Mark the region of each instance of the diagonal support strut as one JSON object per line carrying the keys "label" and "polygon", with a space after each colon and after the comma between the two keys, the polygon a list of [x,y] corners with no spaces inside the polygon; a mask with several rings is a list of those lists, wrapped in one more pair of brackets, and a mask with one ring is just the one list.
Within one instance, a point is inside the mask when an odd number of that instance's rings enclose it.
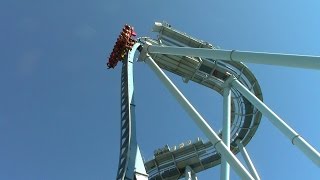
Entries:
{"label": "diagonal support strut", "polygon": [[196,110],[191,104],[178,89],[148,54],[142,49],[139,60],[144,60],[155,73],[176,99],[179,103],[192,118],[196,124],[203,132],[206,136],[212,143],[216,149],[226,160],[234,169],[237,174],[243,179],[254,179],[241,163],[222,141],[200,114]]}

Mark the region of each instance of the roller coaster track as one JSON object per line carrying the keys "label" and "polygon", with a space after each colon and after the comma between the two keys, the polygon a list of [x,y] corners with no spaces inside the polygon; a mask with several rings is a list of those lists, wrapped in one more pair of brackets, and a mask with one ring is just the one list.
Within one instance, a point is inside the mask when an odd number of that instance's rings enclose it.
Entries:
{"label": "roller coaster track", "polygon": [[[155,151],[153,159],[143,163],[139,148],[137,144],[134,110],[133,61],[134,56],[137,50],[148,49],[149,46],[168,47],[186,47],[202,49],[217,49],[216,47],[208,43],[194,38],[172,28],[166,24],[156,24],[153,30],[158,33],[158,38],[141,37],[128,54],[127,58],[123,62],[121,78],[121,130],[119,168],[118,166],[117,180],[133,179],[168,180],[172,180],[181,178],[185,176],[187,169],[191,169],[195,173],[202,171],[220,164],[222,160],[216,146],[212,144],[212,140],[204,142],[201,140],[191,143],[185,144],[178,148],[172,148],[170,149],[168,145]],[[231,61],[227,61],[219,59],[204,58],[156,53],[152,53],[148,54],[160,68],[182,77],[185,82],[192,81],[213,90],[222,95],[226,85],[231,77],[247,90],[257,101],[263,101],[263,98],[260,86],[257,80],[250,70],[242,62],[232,61],[232,51],[230,57]],[[240,152],[242,148],[248,144],[256,132],[261,120],[262,115],[261,111],[266,111],[259,104],[253,105],[254,100],[248,99],[248,95],[243,95],[245,91],[238,86],[232,84],[231,89],[231,112],[230,151],[234,154]],[[266,113],[275,125],[296,145],[300,148],[309,148],[305,152],[315,163],[320,164],[320,154],[308,144],[293,130],[288,126],[278,117]],[[223,135],[219,133],[220,139]],[[260,179],[256,175],[255,179]]]}
{"label": "roller coaster track", "polygon": [[124,180],[128,179],[133,180],[137,176],[146,174],[143,165],[143,163],[138,145],[137,144],[136,136],[135,113],[134,94],[133,71],[133,61],[135,50],[141,45],[135,44],[125,60],[123,60],[122,70],[121,77],[121,115],[120,152],[120,156],[118,166],[117,180]]}
{"label": "roller coaster track", "polygon": [[[223,84],[227,77],[226,72],[230,73],[234,75],[249,89],[258,97],[262,100],[262,95],[259,84],[253,75],[247,67],[241,63],[233,62],[227,63],[219,61],[211,61],[204,59],[189,57],[183,57],[157,54],[152,56],[159,66],[164,69],[185,78],[186,82],[190,80],[212,89],[221,94],[223,90]],[[220,164],[220,155],[214,149],[210,142],[204,143],[201,141],[188,146],[156,155],[154,159],[145,163],[146,170],[149,175],[149,179],[176,179],[184,175],[185,161],[189,159],[190,165],[196,173],[219,164]],[[133,57],[139,44],[136,44],[133,49],[129,52],[127,59],[123,61],[121,77],[121,136],[119,165],[118,170],[117,179],[122,179],[133,172],[127,172],[129,162],[131,157],[129,149],[136,145],[135,130],[132,113],[134,113],[133,94]],[[232,103],[232,138],[231,149],[235,154],[239,152],[235,143],[239,138],[245,146],[250,140],[256,131],[261,119],[261,115],[237,90],[232,89],[233,98]],[[213,48],[208,44],[185,35],[179,32],[176,33],[176,37],[179,38],[181,42],[164,35],[168,31],[162,30],[162,37],[157,40],[149,38],[140,38],[140,43],[143,44],[147,42],[158,45],[178,45],[171,42],[179,42],[180,46],[198,47],[205,48]],[[179,35],[187,36],[185,38],[191,39],[188,44],[184,44],[181,40],[182,39]],[[163,43],[159,44],[159,40]]]}
{"label": "roller coaster track", "polygon": [[[262,100],[262,93],[258,82],[252,73],[243,63],[237,62],[227,62],[216,60],[183,56],[179,56],[159,54],[151,54],[152,58],[161,68],[184,78],[184,82],[192,81],[209,88],[221,94],[223,93],[223,86],[228,77],[226,74],[232,74],[257,97]],[[177,150],[171,150],[161,153],[157,153],[152,160],[145,162],[145,166],[150,179],[177,179],[184,176],[185,168],[188,164],[196,173],[220,164],[220,156],[213,147],[211,142],[205,142],[199,141]],[[239,139],[243,145],[247,145],[255,133],[259,125],[261,118],[261,113],[244,97],[239,93],[236,89],[232,88],[232,105],[231,150],[236,155],[239,151],[236,142]],[[154,30],[159,33],[159,39],[145,38],[139,39],[142,44],[148,43],[154,45],[205,48],[213,49],[216,48],[205,42],[198,40],[183,33],[166,26],[154,27]]]}

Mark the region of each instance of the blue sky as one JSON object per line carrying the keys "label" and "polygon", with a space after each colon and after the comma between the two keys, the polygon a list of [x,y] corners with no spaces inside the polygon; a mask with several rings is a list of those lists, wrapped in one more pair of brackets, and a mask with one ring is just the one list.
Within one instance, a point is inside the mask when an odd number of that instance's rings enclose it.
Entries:
{"label": "blue sky", "polygon": [[[83,180],[115,179],[118,164],[120,124],[120,65],[114,70],[106,70],[105,63],[108,56],[122,27],[126,23],[134,25],[139,36],[156,36],[150,32],[154,21],[167,21],[174,27],[200,39],[207,41],[224,49],[231,49],[285,53],[320,55],[319,45],[320,15],[318,8],[320,4],[316,1],[297,2],[287,1],[277,1],[259,2],[253,1],[239,2],[199,1],[195,2],[177,1],[105,1],[100,0],[86,1],[49,1],[41,0],[24,1],[13,0],[0,2],[0,50],[0,179],[9,180],[68,180],[72,179]],[[319,151],[320,147],[320,111],[320,87],[319,83],[320,71],[260,65],[248,64],[259,81],[262,89],[265,103],[270,107]],[[154,150],[167,144],[171,146],[200,137],[205,138],[148,67],[142,63],[135,63],[136,112],[138,127],[138,141],[145,159],[151,158]],[[320,170],[264,117],[256,134],[247,148],[262,179],[320,179]],[[222,98],[216,93],[192,83],[183,84],[180,77],[170,75],[176,84],[216,130],[220,128],[222,111],[221,104]],[[197,175],[202,179],[215,179],[219,177],[220,168],[216,167]],[[231,179],[240,179],[232,170]]]}

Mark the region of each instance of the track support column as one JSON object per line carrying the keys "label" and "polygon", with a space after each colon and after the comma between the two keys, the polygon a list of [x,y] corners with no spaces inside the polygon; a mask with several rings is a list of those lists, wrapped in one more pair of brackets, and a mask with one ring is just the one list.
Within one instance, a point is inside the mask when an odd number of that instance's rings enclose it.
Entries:
{"label": "track support column", "polygon": [[178,89],[165,74],[149,55],[146,52],[144,47],[140,55],[140,59],[145,61],[154,72],[168,89],[169,91],[176,99],[185,110],[192,118],[196,124],[202,131],[206,136],[212,143],[215,149],[223,156],[234,169],[237,174],[243,179],[254,179],[251,175],[245,168],[241,163],[235,156],[222,141],[200,114],[196,110],[191,104]]}
{"label": "track support column", "polygon": [[185,169],[185,180],[198,180],[197,176],[196,175],[190,166],[187,166]]}
{"label": "track support column", "polygon": [[260,180],[260,178],[252,162],[250,157],[242,143],[241,144],[240,140],[237,140],[236,142],[241,153],[241,154],[243,157],[248,167],[250,172],[252,175],[256,180]]}
{"label": "track support column", "polygon": [[[223,98],[223,123],[222,136],[222,140],[229,150],[230,148],[230,137],[231,117],[231,91],[229,81],[226,81],[224,85]],[[221,156],[221,174],[220,179],[223,180],[229,180],[230,178],[230,167],[224,156]]]}
{"label": "track support column", "polygon": [[252,103],[262,114],[270,120],[272,124],[278,128],[281,132],[289,138],[293,145],[295,145],[311,160],[318,166],[320,167],[320,153],[318,152],[306,141],[296,132],[288,125],[268,107],[259,99],[247,89],[234,77],[233,81],[231,82],[232,86],[236,88],[242,95],[246,97],[246,99]]}
{"label": "track support column", "polygon": [[233,61],[249,63],[262,64],[282,66],[291,67],[311,69],[315,69],[320,70],[320,57],[318,56],[297,55],[287,54],[266,53],[262,52],[251,52],[231,50],[212,49],[202,48],[181,47],[161,46],[151,45],[146,47],[149,54],[150,53],[155,53],[176,55],[187,56],[199,57],[206,58],[223,60],[228,61]]}

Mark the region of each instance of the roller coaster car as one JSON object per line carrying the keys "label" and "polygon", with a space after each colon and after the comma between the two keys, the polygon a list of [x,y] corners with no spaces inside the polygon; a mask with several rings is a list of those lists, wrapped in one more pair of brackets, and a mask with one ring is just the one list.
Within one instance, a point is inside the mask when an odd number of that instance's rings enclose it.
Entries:
{"label": "roller coaster car", "polygon": [[135,33],[134,28],[126,24],[122,30],[122,31],[117,39],[112,52],[107,63],[108,69],[113,68],[116,66],[119,61],[121,61],[132,48],[136,41],[136,40],[131,37],[136,36],[136,31]]}

